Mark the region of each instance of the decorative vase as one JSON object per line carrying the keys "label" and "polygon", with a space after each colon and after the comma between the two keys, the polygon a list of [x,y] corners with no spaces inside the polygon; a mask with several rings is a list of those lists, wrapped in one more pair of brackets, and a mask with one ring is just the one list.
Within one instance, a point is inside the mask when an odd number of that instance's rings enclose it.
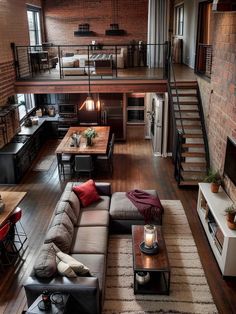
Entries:
{"label": "decorative vase", "polygon": [[220,185],[216,183],[213,183],[212,181],[211,186],[211,191],[214,193],[218,193]]}
{"label": "decorative vase", "polygon": [[87,146],[92,146],[92,138],[91,137],[87,137]]}

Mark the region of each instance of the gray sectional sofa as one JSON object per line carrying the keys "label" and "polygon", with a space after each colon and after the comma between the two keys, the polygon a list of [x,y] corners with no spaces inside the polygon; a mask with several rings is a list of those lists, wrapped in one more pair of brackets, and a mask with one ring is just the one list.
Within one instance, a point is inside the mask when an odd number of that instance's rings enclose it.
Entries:
{"label": "gray sectional sofa", "polygon": [[[34,269],[24,286],[29,307],[35,300],[45,289],[51,292],[61,292],[70,295],[70,303],[72,308],[69,312],[70,314],[77,313],[90,314],[96,314],[101,312],[105,289],[106,264],[109,228],[109,221],[110,219],[111,232],[130,232],[132,224],[144,224],[143,218],[135,207],[126,196],[125,192],[116,192],[111,197],[111,187],[110,183],[95,183],[96,187],[101,199],[87,207],[81,207],[79,199],[72,190],[73,186],[82,184],[78,182],[68,182],[64,191],[55,209],[43,244],[35,264]],[[73,278],[68,278],[57,273],[54,244],[59,250],[70,255],[85,265],[90,269],[90,275],[84,275]],[[148,190],[149,193],[156,196],[157,194],[155,190]],[[156,223],[161,223],[161,218]]]}
{"label": "gray sectional sofa", "polygon": [[[107,249],[108,240],[109,212],[110,205],[111,187],[109,183],[96,183],[96,188],[102,199],[85,208],[81,208],[79,200],[75,193],[72,191],[72,187],[81,183],[69,182],[66,187],[55,209],[46,235],[45,240],[35,264],[33,272],[27,280],[24,286],[27,298],[28,306],[30,306],[41,293],[45,289],[51,292],[62,292],[71,295],[72,308],[79,308],[80,313],[93,314],[100,313],[104,295]],[[57,274],[55,259],[53,259],[53,251],[50,244],[54,243],[60,250],[70,255],[88,267],[91,275],[85,275],[74,278],[68,278]]]}

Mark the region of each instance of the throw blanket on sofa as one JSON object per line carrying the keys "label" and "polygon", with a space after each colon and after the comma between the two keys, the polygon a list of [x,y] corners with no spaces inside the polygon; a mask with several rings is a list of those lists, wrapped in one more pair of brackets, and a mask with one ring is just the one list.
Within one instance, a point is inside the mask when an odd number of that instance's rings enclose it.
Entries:
{"label": "throw blanket on sofa", "polygon": [[148,223],[152,221],[155,217],[159,218],[162,214],[164,211],[164,209],[158,197],[153,196],[148,193],[144,191],[135,189],[130,191],[126,193],[126,195],[139,211],[140,213],[144,218],[145,223]]}

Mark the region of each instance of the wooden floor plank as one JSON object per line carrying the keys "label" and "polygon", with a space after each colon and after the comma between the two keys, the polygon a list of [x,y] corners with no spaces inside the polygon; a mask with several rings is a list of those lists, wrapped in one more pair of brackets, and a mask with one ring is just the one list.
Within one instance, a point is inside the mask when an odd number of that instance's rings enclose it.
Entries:
{"label": "wooden floor plank", "polygon": [[[196,211],[197,188],[178,188],[173,175],[174,167],[170,158],[155,157],[152,153],[152,147],[150,141],[144,139],[144,131],[143,127],[133,126],[129,126],[127,134],[127,143],[115,143],[114,158],[114,172],[111,179],[109,172],[104,172],[95,174],[95,180],[100,181],[108,181],[112,183],[112,191],[125,191],[136,188],[147,189],[156,189],[160,199],[181,199],[191,228],[214,300],[220,313],[225,314],[232,313],[236,313],[235,305],[236,293],[236,279],[232,278],[223,279],[217,264],[211,250]],[[55,159],[48,171],[34,171],[35,164],[44,156],[53,154],[58,144],[58,140],[50,140],[43,148],[27,174],[19,185],[13,186],[1,186],[0,190],[23,191],[27,191],[27,194],[21,204],[23,211],[23,215],[22,220],[28,236],[28,247],[23,257],[24,261],[16,265],[1,273],[0,292],[0,314],[20,314],[23,309],[26,309],[26,299],[22,285],[30,273],[38,253],[38,249],[43,242],[48,225],[54,208],[69,178],[65,181],[59,181]]]}

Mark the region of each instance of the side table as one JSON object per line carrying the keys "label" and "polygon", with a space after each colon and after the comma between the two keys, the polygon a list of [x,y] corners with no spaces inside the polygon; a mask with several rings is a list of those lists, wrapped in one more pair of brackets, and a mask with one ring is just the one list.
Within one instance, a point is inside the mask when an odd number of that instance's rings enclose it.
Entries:
{"label": "side table", "polygon": [[[162,227],[156,225],[157,239],[159,248],[159,252],[154,255],[149,255],[142,253],[139,246],[142,241],[143,241],[144,227],[143,225],[132,225],[132,235],[133,257],[134,283],[134,294],[165,294],[169,295],[170,283],[170,267],[166,247],[162,232]],[[150,280],[146,283],[141,285],[137,282],[136,278],[136,274],[140,272],[149,272],[150,276]]]}
{"label": "side table", "polygon": [[51,308],[48,310],[40,310],[38,306],[39,302],[42,301],[42,295],[39,296],[29,308],[26,312],[26,314],[43,314],[41,313],[50,314],[65,314],[66,312],[66,307],[69,297],[69,295],[67,294],[61,294],[62,298],[63,298],[63,302],[59,304],[53,303],[51,301]]}

